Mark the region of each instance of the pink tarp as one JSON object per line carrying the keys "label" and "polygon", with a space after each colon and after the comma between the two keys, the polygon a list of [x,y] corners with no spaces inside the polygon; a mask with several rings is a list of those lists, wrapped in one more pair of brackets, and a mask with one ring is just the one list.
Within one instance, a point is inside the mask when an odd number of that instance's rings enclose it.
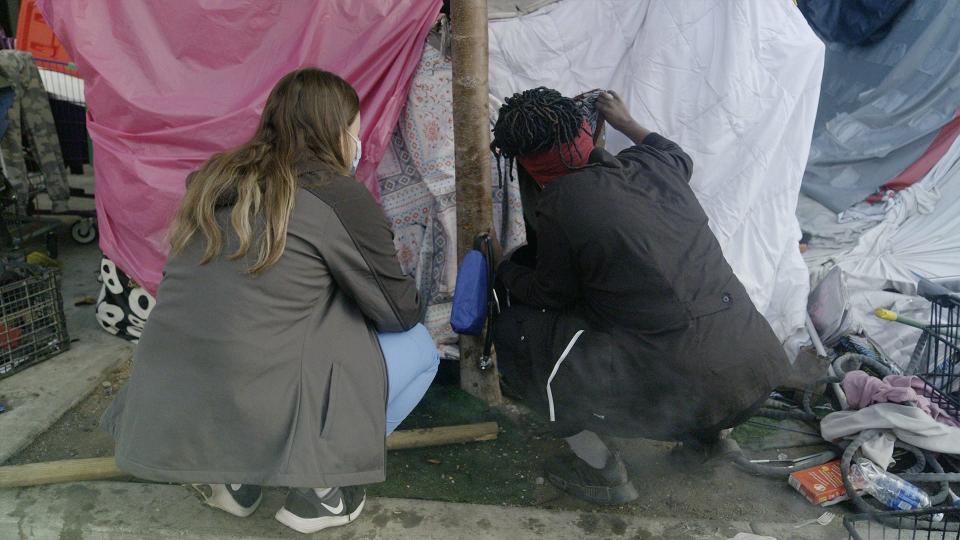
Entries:
{"label": "pink tarp", "polygon": [[298,67],[315,66],[335,72],[354,84],[361,97],[363,155],[358,178],[378,197],[375,170],[384,153],[407,95],[408,85],[421,54],[426,34],[438,14],[441,0],[328,0],[321,2],[233,0],[210,2],[152,2],[141,0],[37,0],[37,4],[75,62],[84,80],[90,137],[93,141],[97,207],[101,250],[122,269],[155,294],[166,256],[165,232],[184,190],[184,177],[214,153],[243,142],[252,135],[269,90],[282,75]]}

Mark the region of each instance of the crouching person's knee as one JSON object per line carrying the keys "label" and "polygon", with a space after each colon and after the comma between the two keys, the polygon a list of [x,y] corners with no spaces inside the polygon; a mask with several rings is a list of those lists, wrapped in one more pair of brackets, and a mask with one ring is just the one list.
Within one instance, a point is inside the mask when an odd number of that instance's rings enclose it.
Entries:
{"label": "crouching person's knee", "polygon": [[420,372],[436,372],[439,366],[440,356],[432,337],[424,325],[419,324],[409,331],[411,338],[415,344],[416,358]]}

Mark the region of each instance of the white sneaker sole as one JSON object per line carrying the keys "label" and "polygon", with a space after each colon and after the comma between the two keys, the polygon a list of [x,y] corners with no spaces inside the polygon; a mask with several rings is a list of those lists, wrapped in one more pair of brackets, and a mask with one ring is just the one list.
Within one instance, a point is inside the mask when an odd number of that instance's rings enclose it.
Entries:
{"label": "white sneaker sole", "polygon": [[254,513],[259,507],[263,498],[263,494],[249,507],[244,507],[238,504],[230,494],[224,485],[210,485],[212,493],[208,498],[201,489],[202,484],[190,485],[199,494],[201,499],[205,504],[214,508],[220,509],[232,515],[243,518],[248,517]]}
{"label": "white sneaker sole", "polygon": [[339,526],[346,525],[354,521],[359,515],[363,509],[365,504],[365,496],[354,512],[348,515],[323,517],[310,519],[297,516],[283,507],[276,513],[275,518],[284,525],[298,532],[305,534],[315,533],[324,529]]}

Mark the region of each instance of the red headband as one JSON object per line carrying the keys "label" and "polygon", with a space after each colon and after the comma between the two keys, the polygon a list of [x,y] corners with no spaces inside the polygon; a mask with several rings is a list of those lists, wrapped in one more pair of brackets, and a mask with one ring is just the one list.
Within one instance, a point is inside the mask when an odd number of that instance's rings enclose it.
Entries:
{"label": "red headband", "polygon": [[590,153],[594,147],[594,143],[589,123],[585,121],[576,139],[568,143],[553,147],[542,153],[516,157],[518,161],[537,183],[543,186],[559,177],[570,173],[572,169],[583,167],[588,162]]}

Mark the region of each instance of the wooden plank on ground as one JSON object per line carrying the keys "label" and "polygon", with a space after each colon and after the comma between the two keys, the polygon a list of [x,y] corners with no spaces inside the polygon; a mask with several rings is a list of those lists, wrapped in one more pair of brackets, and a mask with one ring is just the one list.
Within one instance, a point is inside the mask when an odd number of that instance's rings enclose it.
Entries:
{"label": "wooden plank on ground", "polygon": [[499,428],[496,422],[481,423],[412,430],[395,431],[387,440],[387,449],[394,450],[416,448],[493,440],[497,438]]}
{"label": "wooden plank on ground", "polygon": [[[0,467],[0,489],[51,484],[124,478],[129,476],[117,467],[114,457],[108,457],[65,460],[21,465]],[[499,427],[496,422],[479,423],[412,430],[395,431],[387,440],[387,450],[396,450],[493,440],[497,438]]]}

